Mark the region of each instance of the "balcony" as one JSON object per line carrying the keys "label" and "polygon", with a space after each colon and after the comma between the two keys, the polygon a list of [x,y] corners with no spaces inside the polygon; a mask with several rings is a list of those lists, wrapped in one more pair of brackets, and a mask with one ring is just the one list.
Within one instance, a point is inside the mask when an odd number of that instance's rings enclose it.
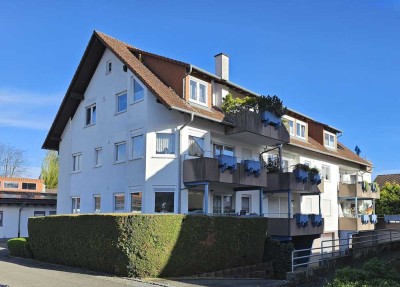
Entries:
{"label": "balcony", "polygon": [[[366,220],[362,216],[358,217],[340,217],[339,220],[339,230],[354,231],[359,231],[374,230],[375,228],[375,224],[370,221],[372,220]],[[371,216],[367,215],[365,215],[369,218]]]}
{"label": "balcony", "polygon": [[252,161],[241,163],[234,163],[231,159],[223,158],[211,158],[204,157],[192,159],[184,160],[183,165],[183,180],[185,184],[197,182],[215,182],[231,184],[238,186],[244,186],[261,188],[265,188],[267,185],[267,180],[266,171],[261,166],[256,164],[257,162]]}
{"label": "balcony", "polygon": [[286,143],[290,141],[290,136],[285,126],[282,124],[278,126],[268,125],[264,125],[261,115],[253,111],[248,110],[244,110],[234,114],[229,115],[229,118],[233,120],[237,125],[233,127],[225,127],[225,135],[231,138],[253,144],[268,145],[274,145],[280,143]]}
{"label": "balcony", "polygon": [[371,186],[367,187],[364,186],[363,182],[360,182],[356,183],[339,183],[338,189],[339,197],[346,198],[353,198],[357,197],[358,198],[379,199],[380,197],[380,191],[379,187],[375,190],[377,191],[372,191],[372,190]]}
{"label": "balcony", "polygon": [[265,190],[269,192],[288,190],[309,193],[324,193],[324,180],[322,180],[320,184],[313,184],[309,177],[305,182],[298,180],[293,172],[286,172],[284,173],[273,173],[267,174],[267,179],[268,185]]}
{"label": "balcony", "polygon": [[313,235],[322,234],[324,229],[324,221],[320,215],[316,215],[312,214],[308,215],[304,214],[297,214],[292,218],[268,218],[268,227],[267,234],[274,236],[294,236]]}

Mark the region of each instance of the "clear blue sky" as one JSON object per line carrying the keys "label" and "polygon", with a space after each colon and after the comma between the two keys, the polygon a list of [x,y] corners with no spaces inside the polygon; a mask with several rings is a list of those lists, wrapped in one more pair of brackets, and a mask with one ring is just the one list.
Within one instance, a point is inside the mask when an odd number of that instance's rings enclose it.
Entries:
{"label": "clear blue sky", "polygon": [[247,88],[263,94],[275,94],[281,97],[287,106],[344,131],[341,141],[353,150],[356,144],[362,149],[362,156],[374,161],[375,173],[400,172],[400,119],[400,0],[287,1],[283,0],[267,1],[210,1],[33,1],[1,0],[0,5],[0,142],[12,144],[26,151],[30,165],[27,176],[38,176],[41,162],[45,152],[41,150],[41,146],[91,35],[95,29],[125,41],[142,49],[188,62],[214,72],[214,54],[225,51],[230,57],[230,79]]}

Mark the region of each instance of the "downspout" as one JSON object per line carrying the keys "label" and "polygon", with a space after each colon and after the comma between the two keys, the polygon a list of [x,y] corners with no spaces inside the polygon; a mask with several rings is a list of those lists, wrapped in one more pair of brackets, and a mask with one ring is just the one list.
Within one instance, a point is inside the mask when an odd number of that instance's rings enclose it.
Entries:
{"label": "downspout", "polygon": [[180,214],[182,209],[181,206],[182,179],[182,156],[181,137],[181,132],[185,127],[193,122],[194,118],[194,112],[191,112],[190,116],[191,116],[189,121],[185,123],[182,127],[179,128],[178,133],[178,145],[179,149],[178,166],[178,212]]}
{"label": "downspout", "polygon": [[18,225],[18,238],[20,238],[20,233],[21,217],[21,213],[26,204],[24,203],[22,203],[22,205],[19,209]]}

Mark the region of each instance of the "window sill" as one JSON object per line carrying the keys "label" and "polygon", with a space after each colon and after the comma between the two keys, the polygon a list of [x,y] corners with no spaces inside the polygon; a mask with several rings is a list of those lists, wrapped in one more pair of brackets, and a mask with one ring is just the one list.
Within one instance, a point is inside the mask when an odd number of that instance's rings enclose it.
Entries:
{"label": "window sill", "polygon": [[143,101],[144,101],[144,98],[134,101],[136,100],[134,100],[130,103],[130,105],[134,105]]}
{"label": "window sill", "polygon": [[155,154],[151,157],[154,158],[160,158],[171,159],[175,159],[177,158],[175,154]]}
{"label": "window sill", "polygon": [[139,160],[144,158],[144,156],[139,156],[141,157],[133,157],[128,160],[132,161]]}
{"label": "window sill", "polygon": [[126,160],[122,160],[124,161],[120,161],[114,162],[114,165],[121,164],[126,162]]}
{"label": "window sill", "polygon": [[127,110],[127,109],[120,111],[118,111],[116,112],[115,115],[116,116],[124,113],[128,111]]}
{"label": "window sill", "polygon": [[91,127],[95,125],[97,123],[91,123],[93,124],[85,125],[84,128],[86,128]]}
{"label": "window sill", "polygon": [[72,171],[71,174],[78,174],[82,172],[83,171],[80,170],[76,171]]}
{"label": "window sill", "polygon": [[195,104],[206,107],[209,107],[207,101],[206,103],[194,100],[189,98],[189,102]]}
{"label": "window sill", "polygon": [[95,165],[94,168],[98,168],[103,166],[101,164],[99,165]]}

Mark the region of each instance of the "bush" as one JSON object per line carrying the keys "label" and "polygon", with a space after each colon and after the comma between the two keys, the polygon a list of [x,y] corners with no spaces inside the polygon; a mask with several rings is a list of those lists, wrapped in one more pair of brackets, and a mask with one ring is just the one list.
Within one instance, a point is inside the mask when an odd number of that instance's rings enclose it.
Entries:
{"label": "bush", "polygon": [[263,258],[263,262],[273,261],[272,262],[274,276],[280,279],[286,279],[286,272],[291,271],[291,261],[292,251],[295,249],[291,243],[282,243],[277,240],[275,240],[268,236],[265,240],[265,244]]}
{"label": "bush", "polygon": [[32,252],[30,247],[28,238],[14,238],[7,241],[7,244],[10,255],[18,257],[32,258]]}
{"label": "bush", "polygon": [[247,218],[171,215],[119,214],[94,214],[90,215],[77,215],[30,218],[28,226],[33,254],[36,259],[65,265],[81,267],[126,276],[148,277],[189,275],[260,263],[262,259],[267,223],[267,218]]}

